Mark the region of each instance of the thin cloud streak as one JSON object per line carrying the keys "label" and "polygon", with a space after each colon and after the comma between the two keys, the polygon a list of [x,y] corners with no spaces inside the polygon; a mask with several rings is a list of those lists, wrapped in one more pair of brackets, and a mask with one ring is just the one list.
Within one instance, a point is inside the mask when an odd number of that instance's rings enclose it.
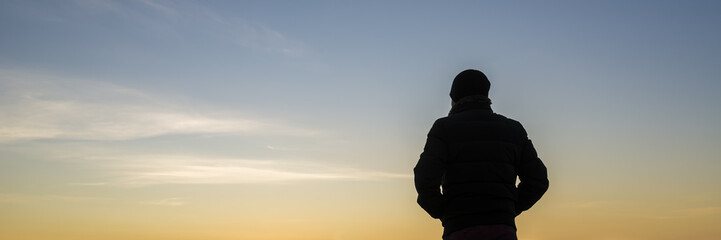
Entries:
{"label": "thin cloud streak", "polygon": [[342,181],[383,181],[395,179],[409,179],[412,175],[328,165],[308,162],[285,160],[258,160],[227,158],[213,158],[173,155],[147,155],[143,156],[126,156],[122,157],[112,156],[94,158],[88,162],[107,163],[104,167],[113,174],[114,178],[109,181],[108,185],[141,186],[164,184],[252,184],[303,181],[323,181],[327,180]]}
{"label": "thin cloud streak", "polygon": [[19,194],[13,193],[0,193],[0,203],[8,203],[19,204],[35,202],[84,202],[102,200],[108,200],[107,198],[103,198],[87,196],[65,195],[53,195],[51,194],[41,195]]}
{"label": "thin cloud streak", "polygon": [[151,0],[141,0],[140,2],[151,8],[155,9],[167,15],[176,16],[179,14],[177,10],[169,6],[163,4],[157,1]]}
{"label": "thin cloud streak", "polygon": [[721,214],[721,207],[715,206],[711,206],[713,207],[707,207],[691,208],[685,209],[678,211],[680,212],[687,215],[694,216],[717,215]]}
{"label": "thin cloud streak", "polygon": [[138,90],[101,82],[51,77],[4,70],[0,70],[0,113],[0,143],[22,140],[43,139],[114,140],[124,140],[174,134],[249,134],[272,135],[297,135],[308,136],[317,134],[317,131],[297,128],[265,120],[237,117],[238,113],[212,111],[173,104]]}
{"label": "thin cloud streak", "polygon": [[74,186],[104,186],[108,184],[105,182],[88,182],[86,183],[69,183],[69,185]]}
{"label": "thin cloud streak", "polygon": [[[220,36],[221,40],[245,48],[288,57],[297,57],[304,56],[311,52],[307,44],[301,41],[291,38],[277,30],[262,24],[255,23],[238,17],[222,15],[212,9],[202,5],[186,1],[167,1],[141,0],[137,2],[129,2],[106,0],[75,0],[76,5],[91,13],[112,14],[124,18],[130,22],[137,22],[139,26],[143,26],[147,28],[157,28],[163,32],[169,29],[178,29],[182,27],[176,24],[190,22],[203,25],[203,29],[212,31],[212,35]],[[167,37],[183,37],[181,33],[177,33]]]}
{"label": "thin cloud streak", "polygon": [[256,26],[242,23],[244,22],[234,21],[238,24],[232,24],[239,27],[228,27],[229,33],[233,38],[235,43],[241,46],[253,49],[276,53],[288,56],[302,56],[308,52],[308,47],[301,42],[295,41],[290,39],[281,33],[264,26]]}
{"label": "thin cloud streak", "polygon": [[165,206],[174,207],[182,206],[188,204],[181,198],[169,198],[165,199],[156,200],[148,201],[143,201],[139,202],[140,204],[145,205]]}

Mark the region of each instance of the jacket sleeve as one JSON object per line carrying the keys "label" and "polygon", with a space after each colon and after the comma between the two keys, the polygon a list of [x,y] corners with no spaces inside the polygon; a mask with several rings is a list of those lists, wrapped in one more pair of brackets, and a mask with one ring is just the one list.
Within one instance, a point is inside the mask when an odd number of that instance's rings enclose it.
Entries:
{"label": "jacket sleeve", "polygon": [[432,218],[440,218],[443,214],[443,196],[440,189],[441,189],[442,180],[446,170],[446,161],[448,153],[447,145],[443,140],[441,133],[440,124],[436,121],[430,131],[427,138],[423,152],[414,169],[414,177],[415,187],[418,194],[417,202]]}
{"label": "jacket sleeve", "polygon": [[538,156],[536,151],[531,141],[527,136],[525,130],[521,127],[524,137],[522,149],[522,156],[518,168],[518,174],[520,182],[518,185],[518,200],[516,204],[516,215],[531,208],[543,195],[549,187],[549,181],[547,175],[547,171],[546,167]]}

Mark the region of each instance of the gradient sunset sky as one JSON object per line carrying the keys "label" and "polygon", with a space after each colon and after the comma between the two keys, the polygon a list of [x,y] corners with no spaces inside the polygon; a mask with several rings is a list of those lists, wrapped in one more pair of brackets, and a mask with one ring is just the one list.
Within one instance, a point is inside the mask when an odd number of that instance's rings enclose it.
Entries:
{"label": "gradient sunset sky", "polygon": [[467,68],[483,70],[492,83],[493,110],[523,123],[548,169],[551,185],[545,197],[532,210],[517,217],[520,240],[721,240],[721,11],[720,1],[392,1],[188,1],[130,0],[24,1],[0,0],[0,240],[138,239],[301,240],[439,240],[443,228],[416,204],[411,174],[432,123],[451,109],[448,94],[453,76]]}

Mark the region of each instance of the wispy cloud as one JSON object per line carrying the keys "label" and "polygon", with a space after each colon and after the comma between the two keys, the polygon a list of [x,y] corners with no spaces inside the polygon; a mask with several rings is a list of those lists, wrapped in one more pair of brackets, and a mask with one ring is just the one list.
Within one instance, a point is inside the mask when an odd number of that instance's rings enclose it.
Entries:
{"label": "wispy cloud", "polygon": [[[185,24],[190,23],[201,25],[200,29],[207,35],[218,36],[219,40],[243,47],[268,53],[294,57],[304,56],[310,52],[310,47],[302,41],[292,38],[283,33],[264,24],[233,16],[224,15],[205,4],[199,4],[187,1],[171,1],[141,0],[136,2],[105,0],[75,0],[76,4],[86,11],[92,13],[112,14],[126,19],[130,22],[137,22],[139,26],[150,28],[163,32],[176,30],[186,27]],[[176,31],[171,37],[191,37],[182,35],[181,31]]]}
{"label": "wispy cloud", "polygon": [[106,198],[92,197],[87,196],[65,195],[33,195],[27,194],[5,193],[0,193],[0,203],[16,203],[18,204],[34,202],[83,202],[101,200]]}
{"label": "wispy cloud", "polygon": [[721,207],[717,206],[699,207],[692,208],[672,209],[656,206],[652,203],[649,203],[641,206],[631,201],[617,201],[600,200],[596,201],[586,201],[572,202],[565,205],[569,208],[581,210],[588,213],[593,212],[596,214],[620,216],[631,218],[652,219],[662,220],[717,215],[721,214]]}
{"label": "wispy cloud", "polygon": [[73,2],[78,6],[92,13],[106,12],[123,13],[123,8],[117,2],[110,0],[74,0]]}
{"label": "wispy cloud", "polygon": [[107,185],[107,182],[88,182],[86,183],[71,183],[68,185],[77,186],[103,186]]}
{"label": "wispy cloud", "polygon": [[139,202],[140,204],[147,205],[165,206],[174,207],[182,206],[188,204],[181,198],[169,198],[165,199],[144,201]]}
{"label": "wispy cloud", "polygon": [[598,200],[596,201],[584,201],[574,202],[570,204],[569,205],[570,208],[589,209],[598,209],[607,208],[614,205],[618,205],[619,203],[618,201]]}
{"label": "wispy cloud", "polygon": [[304,43],[290,39],[280,32],[274,30],[262,25],[252,25],[236,21],[235,27],[228,28],[230,34],[234,42],[242,46],[254,49],[281,54],[289,56],[301,56],[307,53],[309,48]]}
{"label": "wispy cloud", "polygon": [[284,135],[312,135],[318,132],[261,119],[244,118],[231,111],[214,111],[180,105],[138,90],[101,82],[53,77],[14,71],[0,70],[0,117],[0,143],[20,140],[37,139],[124,140],[172,134],[261,134]]}
{"label": "wispy cloud", "polygon": [[[290,37],[279,30],[270,27],[264,24],[232,16],[223,15],[208,7],[190,4],[186,4],[171,11],[178,12],[185,17],[193,19],[196,22],[201,22],[214,31],[218,35],[239,46],[268,53],[281,55],[291,57],[297,57],[306,56],[311,52],[311,48],[304,42]],[[168,6],[162,5],[165,11],[170,11]],[[153,1],[147,0],[155,5],[161,5]]]}
{"label": "wispy cloud", "polygon": [[679,211],[681,213],[686,215],[695,216],[713,215],[717,215],[721,214],[721,207],[715,206],[713,207],[707,207],[693,208],[683,209]]}
{"label": "wispy cloud", "polygon": [[271,183],[316,180],[381,181],[395,179],[406,179],[412,177],[408,174],[402,174],[338,166],[304,161],[290,160],[260,160],[225,158],[199,157],[175,155],[147,155],[143,156],[112,156],[98,157],[92,162],[113,163],[107,166],[108,171],[113,172],[114,179],[110,180],[110,184],[130,186],[139,186],[163,184],[240,184]]}
{"label": "wispy cloud", "polygon": [[[185,106],[139,90],[102,82],[61,78],[15,71],[0,70],[0,128],[0,143],[19,142],[37,139],[62,139],[100,141],[130,140],[155,136],[178,134],[207,135],[225,134],[255,137],[319,136],[318,131],[292,127],[287,124],[259,119],[239,117],[240,114],[213,108]],[[141,153],[115,148],[92,147],[73,145],[79,149],[68,154],[66,142],[50,142],[45,144],[38,157],[48,160],[68,161],[76,164],[96,168],[106,176],[90,182],[73,182],[68,184],[80,187],[121,186],[140,186],[164,184],[244,184],[331,180],[336,181],[379,181],[402,178],[407,179],[411,175],[327,164],[332,160],[307,161],[301,156],[288,157],[266,156],[269,160],[246,158],[242,156],[220,157],[207,157],[202,154],[188,154],[193,150],[156,153],[145,151]],[[267,149],[279,152],[293,149],[269,145]]]}
{"label": "wispy cloud", "polygon": [[140,2],[147,6],[163,13],[167,15],[175,16],[179,14],[177,10],[174,8],[164,4],[159,1],[151,0],[140,0]]}
{"label": "wispy cloud", "polygon": [[[116,201],[116,199],[97,197],[70,195],[34,194],[4,193],[0,193],[0,204],[28,204],[48,202],[57,203],[84,203],[96,201]],[[168,198],[155,200],[139,201],[138,204],[145,205],[165,206],[174,207],[182,206],[189,204],[184,199],[176,197]]]}

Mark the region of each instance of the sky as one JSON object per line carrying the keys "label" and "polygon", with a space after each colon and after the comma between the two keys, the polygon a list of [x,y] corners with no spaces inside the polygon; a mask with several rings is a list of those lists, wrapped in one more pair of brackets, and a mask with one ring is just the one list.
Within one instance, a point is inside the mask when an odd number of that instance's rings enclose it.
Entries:
{"label": "sky", "polygon": [[470,68],[482,70],[489,77],[494,111],[522,122],[549,171],[550,188],[538,205],[516,218],[520,240],[622,240],[721,239],[721,160],[721,108],[721,30],[721,3],[714,1],[554,1],[532,2],[486,1],[190,1],[133,0],[20,1],[0,0],[0,238],[13,240],[138,239],[342,240],[389,239],[425,240],[440,239],[443,227],[417,206],[412,173],[431,124],[450,110],[449,88],[455,74]]}

